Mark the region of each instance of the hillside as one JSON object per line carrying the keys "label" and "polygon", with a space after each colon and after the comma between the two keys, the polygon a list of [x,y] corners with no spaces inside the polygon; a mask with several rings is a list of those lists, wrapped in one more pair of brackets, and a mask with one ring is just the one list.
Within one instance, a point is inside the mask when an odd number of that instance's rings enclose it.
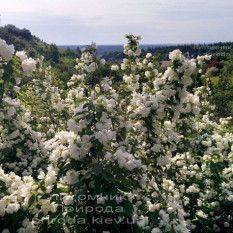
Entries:
{"label": "hillside", "polygon": [[60,55],[57,46],[53,44],[50,44],[46,43],[37,37],[31,34],[31,32],[27,29],[20,29],[16,27],[13,25],[7,25],[3,27],[0,27],[0,38],[4,39],[8,44],[14,44],[16,50],[20,51],[21,50],[25,50],[30,56],[35,57],[43,54],[46,60],[54,62],[59,62],[59,59]]}
{"label": "hillside", "polygon": [[13,25],[7,25],[0,28],[0,38],[4,39],[8,44],[12,44],[15,46],[15,50],[18,51],[25,50],[30,57],[37,58],[43,56],[46,64],[53,66],[52,70],[53,70],[54,75],[59,75],[59,79],[64,85],[67,81],[72,75],[74,71],[75,61],[74,57],[77,57],[77,52],[67,49],[60,50],[55,44],[49,44],[43,41],[39,38],[34,35],[27,29],[20,29]]}

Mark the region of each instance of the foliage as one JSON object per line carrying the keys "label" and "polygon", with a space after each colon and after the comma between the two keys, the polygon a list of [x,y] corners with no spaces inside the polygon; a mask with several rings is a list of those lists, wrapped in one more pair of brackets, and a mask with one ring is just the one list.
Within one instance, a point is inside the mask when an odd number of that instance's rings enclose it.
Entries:
{"label": "foliage", "polygon": [[158,66],[157,58],[150,53],[144,55],[139,47],[140,36],[127,35],[128,44],[124,46],[125,59],[119,64],[111,64],[96,56],[96,48],[90,45],[76,60],[75,70],[67,70],[59,63],[61,70],[74,73],[67,82],[68,73],[60,79],[61,74],[41,59],[32,59],[22,52],[14,54],[10,47],[4,44],[12,58],[8,61],[3,55],[1,62],[1,78],[4,82],[1,91],[0,114],[0,228],[6,232],[101,232],[105,231],[116,232],[149,232],[153,233],[168,232],[231,232],[233,225],[232,213],[233,199],[233,135],[228,131],[229,119],[215,119],[213,112],[214,107],[209,103],[210,88],[205,81],[206,62],[210,61],[210,56],[199,56],[195,59],[187,59],[179,49],[169,53],[170,64],[164,72]]}

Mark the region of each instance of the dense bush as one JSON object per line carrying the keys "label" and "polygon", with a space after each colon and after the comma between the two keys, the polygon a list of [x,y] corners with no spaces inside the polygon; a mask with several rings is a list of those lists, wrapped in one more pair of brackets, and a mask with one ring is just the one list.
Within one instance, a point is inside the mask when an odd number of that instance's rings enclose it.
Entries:
{"label": "dense bush", "polygon": [[110,64],[95,56],[95,47],[90,47],[76,60],[75,73],[65,85],[60,85],[59,79],[50,67],[45,65],[43,61],[30,58],[22,51],[14,54],[14,50],[3,41],[0,46],[1,64],[0,143],[0,228],[5,232],[121,232],[150,232],[154,233],[167,232],[231,232],[233,224],[232,214],[233,202],[233,136],[228,131],[228,119],[221,119],[216,122],[213,112],[214,108],[208,101],[209,86],[197,86],[204,77],[203,70],[205,60],[209,60],[210,56],[202,56],[189,60],[177,49],[169,54],[171,62],[163,74],[156,67],[158,63],[151,53],[141,56],[139,45],[140,37],[127,35],[128,43],[123,49],[126,57],[121,64]]}

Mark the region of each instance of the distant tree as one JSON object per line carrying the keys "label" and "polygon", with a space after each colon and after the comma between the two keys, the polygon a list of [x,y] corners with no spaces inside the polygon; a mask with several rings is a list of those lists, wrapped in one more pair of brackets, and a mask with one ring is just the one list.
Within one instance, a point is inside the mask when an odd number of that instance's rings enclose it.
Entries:
{"label": "distant tree", "polygon": [[56,45],[54,44],[50,44],[52,45],[48,45],[46,48],[45,55],[46,60],[49,60],[54,63],[58,63],[60,59],[60,54],[58,49]]}
{"label": "distant tree", "polygon": [[77,56],[75,51],[69,48],[68,48],[66,49],[62,52],[62,55],[65,57],[73,58],[77,58],[75,57]]}

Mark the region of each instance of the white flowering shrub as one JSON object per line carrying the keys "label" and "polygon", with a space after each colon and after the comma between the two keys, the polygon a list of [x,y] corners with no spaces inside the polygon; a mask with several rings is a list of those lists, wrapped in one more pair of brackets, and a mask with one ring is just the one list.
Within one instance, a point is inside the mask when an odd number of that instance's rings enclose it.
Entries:
{"label": "white flowering shrub", "polygon": [[203,68],[210,55],[189,60],[178,49],[169,54],[171,62],[164,73],[157,69],[156,58],[151,54],[141,55],[139,44],[140,37],[127,35],[128,43],[124,48],[125,58],[121,64],[110,64],[96,57],[94,46],[87,48],[77,60],[76,71],[65,87],[61,88],[57,84],[50,67],[46,67],[41,59],[28,58],[24,51],[19,51],[14,56],[14,49],[0,40],[1,69],[0,100],[0,226],[2,232],[17,232],[21,233],[42,232],[147,232],[155,233],[170,232],[184,233],[189,232],[232,232],[233,222],[232,216],[233,202],[233,136],[228,130],[229,119],[216,120],[213,113],[214,107],[209,104],[208,97],[211,93],[208,86],[197,86],[203,78]]}

